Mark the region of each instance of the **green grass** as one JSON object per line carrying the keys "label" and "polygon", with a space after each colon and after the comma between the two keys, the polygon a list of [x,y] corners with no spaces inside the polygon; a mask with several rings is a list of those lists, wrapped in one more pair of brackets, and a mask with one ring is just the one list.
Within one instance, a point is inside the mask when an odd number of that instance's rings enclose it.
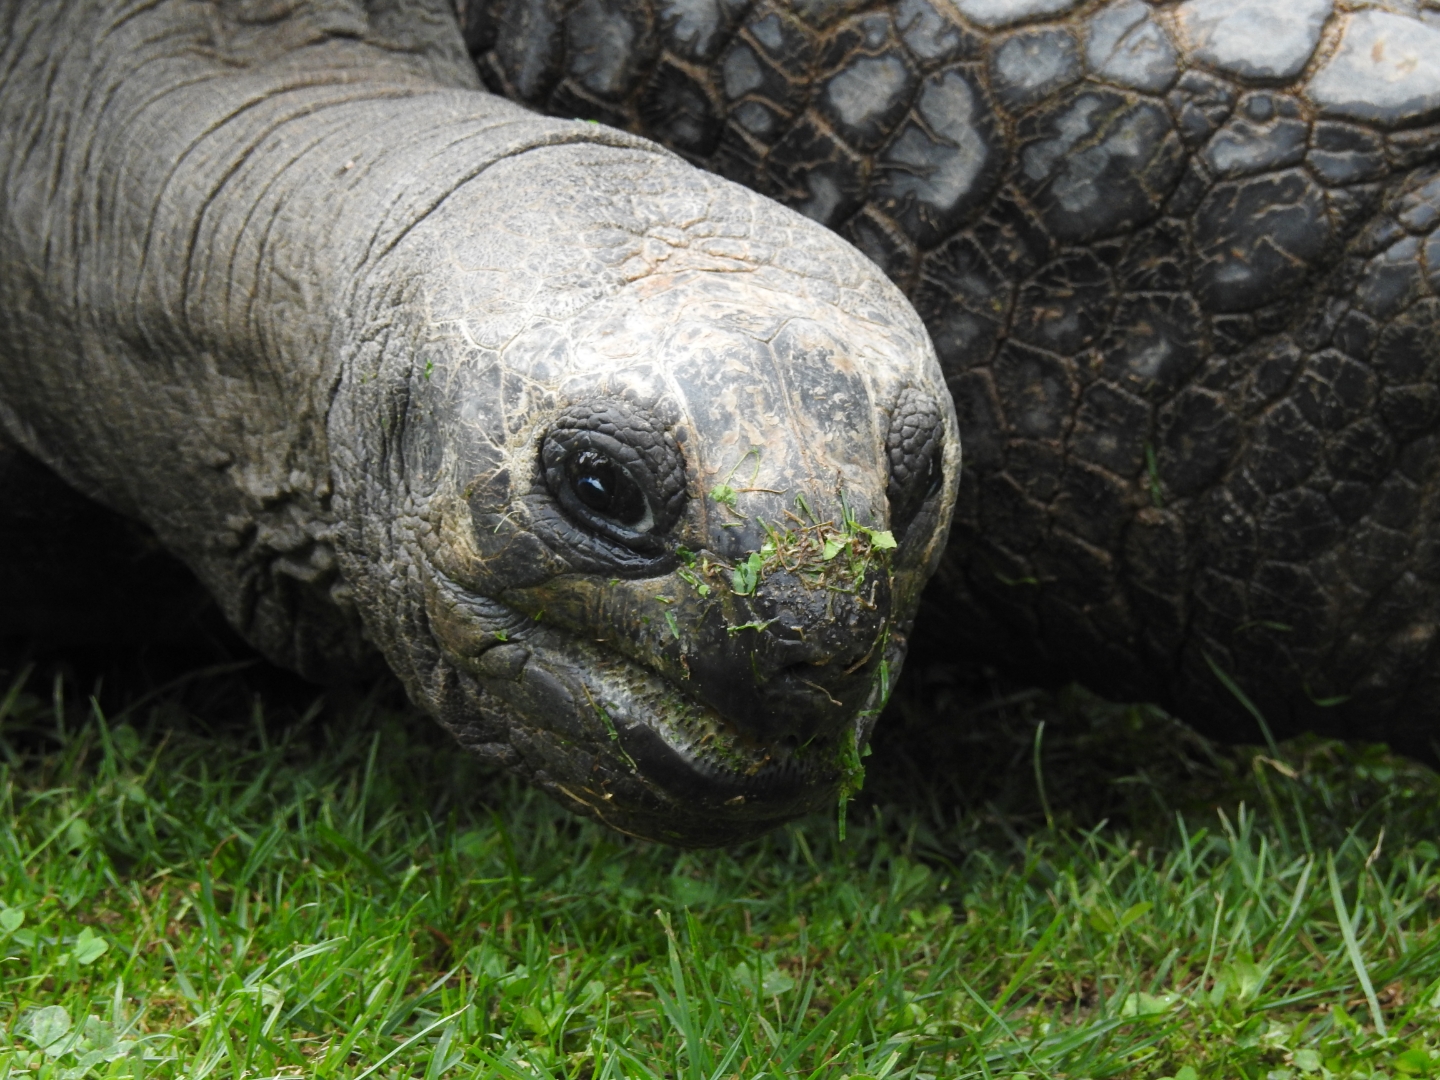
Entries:
{"label": "green grass", "polygon": [[17,675],[0,705],[0,946],[4,995],[0,1077],[676,1077],[1265,1077],[1440,1076],[1440,784],[1430,770],[1374,749],[1307,740],[1270,751],[1218,749],[1153,709],[1107,705],[1076,692],[979,697],[940,675],[902,685],[841,843],[831,813],[733,850],[692,853],[631,841],[561,812],[543,797],[460,756],[428,721],[377,696],[309,708],[229,674],[205,675],[110,716],[64,683]]}

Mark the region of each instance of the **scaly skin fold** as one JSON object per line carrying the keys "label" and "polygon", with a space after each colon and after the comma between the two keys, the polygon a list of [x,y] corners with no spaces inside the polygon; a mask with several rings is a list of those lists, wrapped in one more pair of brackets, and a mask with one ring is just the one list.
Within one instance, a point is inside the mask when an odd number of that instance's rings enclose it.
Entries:
{"label": "scaly skin fold", "polygon": [[201,578],[236,627],[275,660],[318,678],[349,678],[385,659],[413,696],[473,751],[516,769],[569,805],[629,832],[683,844],[723,844],[833,799],[844,754],[864,739],[900,664],[922,586],[941,554],[959,472],[959,439],[926,332],[898,292],[859,254],[815,225],[632,136],[580,122],[545,120],[479,91],[456,27],[441,4],[327,3],[153,3],[1,4],[0,111],[0,432],[84,492],[144,523]]}

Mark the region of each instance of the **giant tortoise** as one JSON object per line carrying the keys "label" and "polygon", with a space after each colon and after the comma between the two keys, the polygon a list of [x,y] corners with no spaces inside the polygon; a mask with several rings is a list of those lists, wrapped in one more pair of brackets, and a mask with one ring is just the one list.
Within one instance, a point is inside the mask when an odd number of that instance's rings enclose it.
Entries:
{"label": "giant tortoise", "polygon": [[1257,725],[1226,682],[1237,683],[1279,734],[1314,728],[1432,753],[1440,722],[1440,231],[1440,12],[1413,0],[466,0],[460,16],[487,85],[533,107],[638,131],[837,230],[883,267],[914,303],[933,337],[960,419],[966,461],[951,543],[931,594],[938,612],[922,624],[958,654],[987,657],[1030,679],[1078,679],[1112,696],[1158,701],[1217,734],[1257,740]]}
{"label": "giant tortoise", "polygon": [[[434,85],[469,86],[455,27],[439,4],[282,2],[12,7],[5,115],[7,174],[5,431],[80,488],[141,519],[197,572],[254,642],[292,667],[344,677],[378,645],[415,695],[473,747],[526,772],[563,800],[628,830],[697,843],[737,836],[816,803],[842,782],[898,664],[920,581],[937,549],[959,452],[942,390],[895,298],[794,218],[745,200],[746,226],[685,201],[742,198],[610,130],[479,119],[516,137],[499,152],[446,140],[455,116]],[[632,129],[839,230],[903,288],[929,326],[968,441],[956,530],[931,593],[952,648],[1042,679],[1077,677],[1107,692],[1163,701],[1206,728],[1238,734],[1235,679],[1282,730],[1316,727],[1423,747],[1435,723],[1435,334],[1427,264],[1440,68],[1423,12],[1319,3],[945,0],[466,0],[452,13],[487,85],[536,108]],[[606,422],[683,461],[683,473],[627,501],[649,537],[603,566],[578,545],[618,545],[573,487],[604,479],[573,466]],[[747,250],[742,290],[712,244],[682,271],[717,294],[700,309],[676,291],[677,237],[694,226]],[[296,110],[275,122],[264,89],[208,121],[194,88],[275,71]],[[571,400],[564,365],[598,354],[647,373]],[[376,239],[339,274],[326,259],[368,210]],[[744,350],[721,356],[674,332],[684,311]],[[485,207],[453,238],[457,182]],[[652,374],[661,363],[690,371],[662,402]],[[866,387],[833,393],[790,373],[814,370]],[[72,426],[41,430],[26,415],[44,405]],[[605,443],[610,478],[641,467]],[[557,143],[604,157],[556,166]],[[146,36],[182,11],[178,36]],[[814,339],[789,346],[792,319]]]}
{"label": "giant tortoise", "polygon": [[[900,665],[921,589],[942,553],[960,465],[955,419],[928,336],[910,305],[874,264],[823,226],[636,137],[580,120],[552,121],[483,92],[446,0],[69,0],[5,0],[0,14],[0,401],[10,533],[64,517],[32,506],[51,476],[143,525],[199,578],[237,629],[268,656],[315,678],[352,679],[384,663],[467,750],[518,770],[568,805],[633,834],[692,845],[748,836],[827,801],[856,780],[859,756]],[[90,532],[67,551],[75,575],[121,535]]]}

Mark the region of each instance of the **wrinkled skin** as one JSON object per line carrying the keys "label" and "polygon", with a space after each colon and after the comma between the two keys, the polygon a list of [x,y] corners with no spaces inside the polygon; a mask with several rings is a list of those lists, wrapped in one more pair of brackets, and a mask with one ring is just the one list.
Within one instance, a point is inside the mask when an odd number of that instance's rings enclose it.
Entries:
{"label": "wrinkled skin", "polygon": [[532,106],[640,132],[835,229],[872,257],[913,300],[933,336],[966,438],[966,466],[951,544],[931,594],[959,654],[991,658],[1030,679],[1079,679],[1112,696],[1162,701],[1208,731],[1255,740],[1257,727],[1215,673],[1231,674],[1282,734],[1310,728],[1432,752],[1440,713],[1440,390],[1440,127],[1440,22],[1412,5],[1348,13],[1323,0],[1199,0],[1159,3],[1052,0],[468,0],[460,16],[486,84]]}
{"label": "wrinkled skin", "polygon": [[350,679],[384,661],[467,749],[520,771],[568,805],[627,832],[688,845],[746,837],[831,799],[898,671],[922,586],[942,552],[960,466],[955,420],[925,330],[897,290],[861,255],[818,225],[631,136],[576,121],[548,121],[481,92],[450,10],[438,3],[11,3],[0,4],[0,417],[11,476],[42,462],[77,490],[142,523],[204,583],[234,625],[270,657],[315,678]]}

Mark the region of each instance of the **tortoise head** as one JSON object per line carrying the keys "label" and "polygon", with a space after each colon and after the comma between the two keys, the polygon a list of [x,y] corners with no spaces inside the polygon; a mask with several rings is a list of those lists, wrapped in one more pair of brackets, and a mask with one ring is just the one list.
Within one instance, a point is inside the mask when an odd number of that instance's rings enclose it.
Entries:
{"label": "tortoise head", "polygon": [[367,547],[391,553],[364,603],[371,630],[416,697],[471,748],[519,769],[564,802],[629,833],[680,844],[717,844],[749,836],[831,800],[856,775],[859,753],[898,673],[920,593],[942,550],[960,467],[955,417],[924,328],[902,296],[870,262],[823,228],[737,187],[651,152],[562,146],[505,162],[464,187],[395,252],[408,272],[385,271],[391,311],[424,312],[390,334],[368,379],[352,379],[353,399],[379,411],[386,431],[367,477],[367,526],[387,534]]}

